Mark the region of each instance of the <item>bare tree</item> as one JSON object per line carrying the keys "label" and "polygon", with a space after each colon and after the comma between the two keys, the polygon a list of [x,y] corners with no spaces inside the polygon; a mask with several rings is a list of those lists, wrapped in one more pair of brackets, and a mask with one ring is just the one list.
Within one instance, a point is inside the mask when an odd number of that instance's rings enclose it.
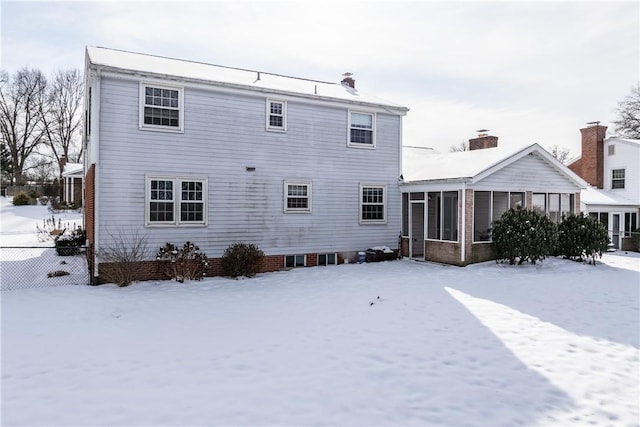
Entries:
{"label": "bare tree", "polygon": [[23,174],[27,159],[36,150],[43,140],[43,132],[40,117],[38,103],[46,89],[47,82],[40,70],[23,68],[10,77],[5,71],[0,71],[0,132],[2,139],[2,143],[8,150],[14,172],[15,184],[23,184]]}
{"label": "bare tree", "polygon": [[79,132],[81,125],[81,114],[83,90],[83,83],[82,76],[79,70],[73,68],[72,70],[58,71],[53,77],[39,105],[46,146],[51,152],[53,158],[58,165],[62,157],[79,159],[82,153],[82,147],[79,141]]}
{"label": "bare tree", "polygon": [[569,160],[570,156],[570,151],[568,148],[562,147],[557,146],[559,145],[554,145],[549,148],[549,152],[557,159],[562,163],[564,164]]}
{"label": "bare tree", "polygon": [[449,152],[458,152],[469,151],[469,142],[464,140],[459,143],[460,144],[450,146]]}
{"label": "bare tree", "polygon": [[630,94],[618,103],[617,115],[617,119],[612,122],[616,125],[616,133],[621,136],[636,139],[640,139],[640,84],[638,84],[632,88]]}

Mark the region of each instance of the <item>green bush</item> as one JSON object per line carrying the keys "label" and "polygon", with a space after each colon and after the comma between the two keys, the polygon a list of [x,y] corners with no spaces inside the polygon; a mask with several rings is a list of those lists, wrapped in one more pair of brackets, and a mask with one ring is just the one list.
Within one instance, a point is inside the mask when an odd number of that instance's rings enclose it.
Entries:
{"label": "green bush", "polygon": [[30,200],[29,196],[25,193],[24,192],[20,192],[13,197],[13,202],[12,200],[13,205],[18,206],[28,205],[30,204]]}
{"label": "green bush", "polygon": [[208,260],[206,254],[200,252],[199,247],[188,241],[180,248],[171,243],[166,243],[165,246],[160,248],[156,255],[156,259],[160,261],[169,261],[166,265],[165,272],[167,276],[181,283],[185,280],[201,280],[206,274],[206,269],[208,265]]}
{"label": "green bush", "polygon": [[596,257],[601,257],[603,252],[607,250],[609,240],[608,233],[604,226],[597,220],[589,216],[580,213],[576,215],[572,214],[563,218],[563,222],[558,226],[559,230],[558,253],[565,258],[580,261],[587,259],[589,263],[595,264]]}
{"label": "green bush", "polygon": [[558,238],[557,225],[543,214],[527,209],[510,209],[503,214],[501,218],[495,221],[492,228],[492,238],[498,261],[507,261],[512,265],[517,263],[522,264],[527,261],[533,264],[553,254]]}
{"label": "green bush", "polygon": [[40,196],[36,189],[29,189],[28,196],[32,199],[36,199]]}
{"label": "green bush", "polygon": [[225,275],[233,277],[237,277],[241,276],[252,277],[259,272],[260,267],[264,254],[255,244],[236,243],[229,246],[225,251],[222,257],[222,267]]}

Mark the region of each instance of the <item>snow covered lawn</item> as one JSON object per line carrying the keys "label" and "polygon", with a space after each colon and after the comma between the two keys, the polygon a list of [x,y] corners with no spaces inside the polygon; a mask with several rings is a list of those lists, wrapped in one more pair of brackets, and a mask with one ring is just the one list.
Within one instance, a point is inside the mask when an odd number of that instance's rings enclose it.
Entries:
{"label": "snow covered lawn", "polygon": [[571,425],[624,426],[639,425],[639,295],[640,259],[637,254],[607,254],[600,265],[590,266],[552,258],[537,266],[513,267],[488,263],[461,268],[406,261],[310,268],[267,274],[246,281],[214,277],[197,283],[153,282],[135,284],[128,288],[71,286],[8,291],[2,291],[2,425],[110,426],[217,425],[419,425],[460,426]]}

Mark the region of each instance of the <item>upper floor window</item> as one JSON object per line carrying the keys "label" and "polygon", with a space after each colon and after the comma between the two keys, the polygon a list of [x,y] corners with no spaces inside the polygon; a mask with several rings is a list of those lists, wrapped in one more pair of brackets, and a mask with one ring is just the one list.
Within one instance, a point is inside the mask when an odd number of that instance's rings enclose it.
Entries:
{"label": "upper floor window", "polygon": [[615,146],[616,145],[612,144],[608,146],[608,155],[610,156],[615,155]]}
{"label": "upper floor window", "polygon": [[284,201],[284,212],[311,212],[311,182],[295,182],[287,181],[284,185],[284,190],[285,194]]}
{"label": "upper floor window", "polygon": [[612,171],[612,175],[611,188],[614,189],[624,189],[625,187],[625,169],[613,169]]}
{"label": "upper floor window", "polygon": [[349,115],[349,134],[348,145],[356,147],[375,147],[375,115],[372,113],[350,112]]}
{"label": "upper floor window", "polygon": [[206,179],[198,178],[152,177],[147,177],[146,205],[147,209],[146,225],[201,225],[206,224],[206,204],[207,184]]}
{"label": "upper floor window", "polygon": [[386,186],[360,185],[360,223],[386,223]]}
{"label": "upper floor window", "polygon": [[168,130],[183,131],[183,100],[181,88],[147,84],[141,83],[141,95],[140,127],[145,129]]}
{"label": "upper floor window", "polygon": [[286,102],[282,101],[271,100],[267,99],[267,122],[266,124],[267,130],[271,130],[286,131]]}

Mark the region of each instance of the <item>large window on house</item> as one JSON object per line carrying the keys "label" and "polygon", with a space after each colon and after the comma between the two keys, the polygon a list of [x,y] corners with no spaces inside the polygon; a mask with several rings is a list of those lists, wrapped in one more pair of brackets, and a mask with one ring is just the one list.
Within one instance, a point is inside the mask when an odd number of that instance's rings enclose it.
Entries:
{"label": "large window on house", "polygon": [[625,169],[613,169],[612,171],[612,175],[611,188],[614,189],[624,189],[625,187]]}
{"label": "large window on house", "polygon": [[296,181],[285,181],[284,186],[284,212],[292,212],[307,213],[311,212],[311,191],[312,187],[310,182]]}
{"label": "large window on house", "polygon": [[627,213],[629,212],[625,213],[625,237],[631,237],[631,232],[637,229],[637,213]]}
{"label": "large window on house", "polygon": [[429,192],[427,198],[427,238],[430,239],[448,241],[458,241],[458,191],[449,191],[447,192]]}
{"label": "large window on house", "polygon": [[590,212],[589,215],[590,217],[595,219],[599,221],[604,227],[604,228],[608,230],[609,228],[609,213],[607,212]]}
{"label": "large window on house", "polygon": [[555,222],[561,222],[563,216],[567,216],[575,212],[574,211],[575,195],[568,193],[533,193],[532,198],[533,209],[538,212],[546,215]]}
{"label": "large window on house", "polygon": [[267,130],[284,131],[286,130],[286,119],[287,105],[285,101],[282,101],[267,99]]}
{"label": "large window on house", "polygon": [[375,147],[375,115],[372,113],[366,113],[349,111],[349,132],[348,145],[354,147]]}
{"label": "large window on house", "polygon": [[140,96],[140,127],[144,129],[166,130],[183,131],[183,89],[178,87],[171,87],[152,84],[141,83]]}
{"label": "large window on house", "polygon": [[206,225],[206,205],[207,183],[206,179],[200,178],[156,177],[147,177],[146,188],[146,205],[147,209],[146,220],[146,225]]}
{"label": "large window on house", "polygon": [[386,186],[374,185],[366,185],[360,184],[360,223],[365,224],[386,223]]}
{"label": "large window on house", "polygon": [[491,241],[491,227],[493,222],[498,219],[510,208],[515,209],[519,207],[525,208],[525,194],[521,192],[476,191],[474,193],[474,242]]}

